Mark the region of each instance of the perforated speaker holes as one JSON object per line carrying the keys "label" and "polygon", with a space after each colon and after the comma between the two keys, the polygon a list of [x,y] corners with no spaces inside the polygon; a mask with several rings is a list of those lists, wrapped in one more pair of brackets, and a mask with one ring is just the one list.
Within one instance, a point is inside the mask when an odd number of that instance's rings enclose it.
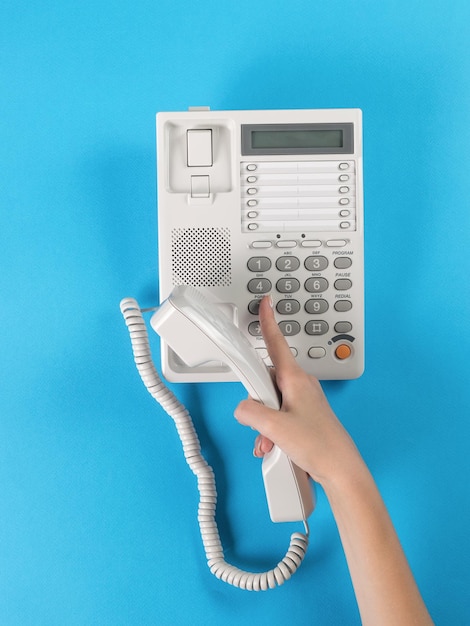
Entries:
{"label": "perforated speaker holes", "polygon": [[231,251],[230,230],[226,228],[205,227],[207,228],[189,228],[173,229],[172,234],[172,261],[173,285],[183,284],[198,287],[206,287],[227,286],[231,285]]}

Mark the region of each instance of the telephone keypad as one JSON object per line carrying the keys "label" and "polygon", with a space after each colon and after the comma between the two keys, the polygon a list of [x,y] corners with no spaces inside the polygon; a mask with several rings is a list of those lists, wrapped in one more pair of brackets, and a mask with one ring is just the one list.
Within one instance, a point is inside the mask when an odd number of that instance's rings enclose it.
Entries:
{"label": "telephone keypad", "polygon": [[[350,255],[342,253],[338,257],[336,252],[327,249],[345,247],[348,243],[343,240],[334,240],[320,241],[305,239],[299,242],[293,242],[296,249],[305,251],[305,256],[294,254],[287,248],[293,247],[290,240],[272,242],[271,246],[254,246],[274,249],[266,256],[253,256],[248,259],[247,267],[253,278],[247,280],[248,291],[255,297],[248,303],[248,310],[253,317],[257,318],[259,314],[259,304],[264,294],[271,292],[274,300],[276,311],[282,317],[278,322],[280,330],[287,339],[292,338],[291,349],[297,350],[296,345],[302,346],[303,340],[305,353],[312,359],[322,359],[328,354],[327,343],[332,345],[331,353],[336,359],[345,360],[353,353],[348,343],[355,340],[350,334],[353,330],[353,324],[348,319],[348,313],[354,307],[348,291],[354,286],[349,269],[353,266],[353,260]],[[248,333],[254,337],[261,337],[260,321],[256,319],[248,324]],[[325,253],[316,253],[311,249],[326,246]],[[335,335],[350,335],[345,339],[339,339]],[[333,313],[328,313],[328,318],[321,318],[331,309]],[[277,255],[271,252],[279,248]],[[305,339],[297,339],[303,334]]]}

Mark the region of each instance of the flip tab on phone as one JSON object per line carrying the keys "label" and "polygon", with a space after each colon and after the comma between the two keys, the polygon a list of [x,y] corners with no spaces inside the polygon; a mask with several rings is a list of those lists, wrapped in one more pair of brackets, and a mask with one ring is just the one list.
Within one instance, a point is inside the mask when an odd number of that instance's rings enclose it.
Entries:
{"label": "flip tab on phone", "polygon": [[[151,319],[151,326],[181,359],[190,366],[196,366],[208,362],[221,362],[231,369],[253,398],[273,408],[279,408],[278,394],[266,367],[246,338],[232,321],[198,291],[190,286],[177,286]],[[313,494],[308,475],[294,464],[276,445],[271,452],[263,459],[262,471],[270,515],[273,522],[297,521],[306,520],[314,508]]]}

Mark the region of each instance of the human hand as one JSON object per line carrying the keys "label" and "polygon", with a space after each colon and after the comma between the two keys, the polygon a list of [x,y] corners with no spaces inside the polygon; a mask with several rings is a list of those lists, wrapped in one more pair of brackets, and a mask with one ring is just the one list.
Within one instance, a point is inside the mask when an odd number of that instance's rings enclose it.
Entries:
{"label": "human hand", "polygon": [[294,463],[309,473],[315,481],[322,483],[340,471],[343,466],[359,456],[357,449],[344,428],[336,417],[329,404],[317,379],[305,373],[296,361],[275,319],[269,297],[264,297],[260,304],[259,314],[262,333],[269,354],[274,366],[275,382],[282,396],[282,403],[279,411],[270,408],[250,398],[241,402],[235,410],[235,417],[240,423],[250,426],[260,432],[255,444],[255,456],[262,456],[272,448],[273,442],[277,445],[291,458]]}

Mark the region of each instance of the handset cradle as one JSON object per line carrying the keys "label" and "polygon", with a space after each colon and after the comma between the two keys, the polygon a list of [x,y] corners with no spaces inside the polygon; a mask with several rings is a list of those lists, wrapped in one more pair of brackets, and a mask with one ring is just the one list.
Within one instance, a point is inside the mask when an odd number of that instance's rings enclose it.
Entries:
{"label": "handset cradle", "polygon": [[[231,369],[252,397],[262,403],[276,409],[280,408],[278,394],[268,370],[246,338],[234,323],[199,291],[192,287],[180,285],[174,288],[169,296],[152,317],[151,326],[168,346],[190,367],[213,361],[221,362]],[[306,520],[313,510],[314,504],[313,493],[308,475],[294,464],[278,447],[274,446],[273,450],[263,457],[262,472],[270,516],[273,522],[289,522]]]}

